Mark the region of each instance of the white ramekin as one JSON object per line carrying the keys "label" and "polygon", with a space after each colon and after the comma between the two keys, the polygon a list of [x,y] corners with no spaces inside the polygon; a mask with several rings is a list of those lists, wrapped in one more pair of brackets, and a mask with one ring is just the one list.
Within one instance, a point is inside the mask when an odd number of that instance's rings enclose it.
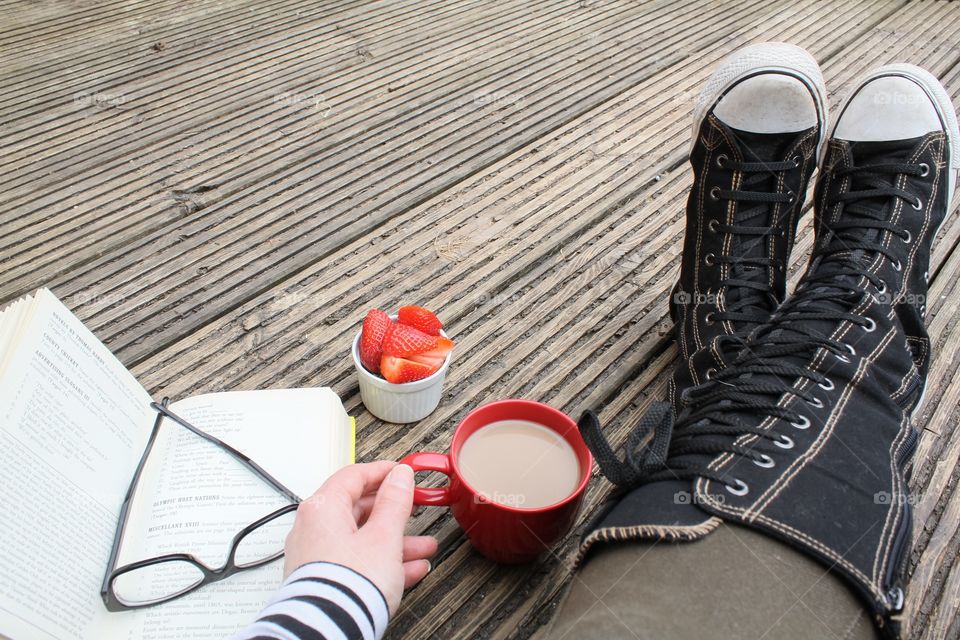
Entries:
{"label": "white ramekin", "polygon": [[[447,357],[439,370],[426,378],[408,383],[398,384],[391,383],[379,376],[370,372],[362,365],[359,355],[359,345],[362,329],[354,339],[351,352],[357,374],[362,401],[370,413],[384,421],[394,423],[409,423],[423,419],[436,409],[442,396],[445,375],[450,363],[452,352]],[[396,321],[396,314],[390,317]],[[441,335],[448,337],[442,330]]]}

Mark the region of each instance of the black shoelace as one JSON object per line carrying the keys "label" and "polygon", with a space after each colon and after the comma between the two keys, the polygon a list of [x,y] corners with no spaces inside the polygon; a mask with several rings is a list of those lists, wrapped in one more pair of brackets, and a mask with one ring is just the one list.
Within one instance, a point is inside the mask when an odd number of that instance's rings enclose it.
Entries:
{"label": "black shoelace", "polygon": [[[773,465],[762,442],[788,449],[794,445],[790,438],[758,427],[767,416],[785,419],[801,430],[810,427],[810,420],[798,410],[799,402],[787,407],[778,401],[787,393],[814,407],[824,406],[810,389],[831,390],[834,384],[827,376],[807,366],[821,348],[846,363],[856,354],[854,347],[829,337],[838,322],[849,321],[871,331],[877,327],[873,321],[851,311],[870,294],[859,286],[864,279],[883,294],[888,287],[868,267],[878,254],[886,257],[897,271],[902,268],[893,252],[880,242],[884,231],[909,241],[909,233],[887,220],[897,198],[914,207],[923,208],[917,196],[892,184],[898,175],[926,176],[925,165],[890,163],[838,169],[835,176],[850,178],[850,188],[827,206],[842,205],[840,222],[831,224],[812,256],[815,265],[796,292],[748,340],[735,336],[724,338],[740,348],[733,365],[714,375],[710,381],[682,392],[684,408],[674,424],[668,403],[655,403],[627,439],[625,459],[619,460],[602,434],[597,417],[588,411],[581,419],[580,428],[604,475],[623,490],[663,479],[709,478],[724,484],[731,492],[742,495],[749,489],[741,480],[708,468],[713,457],[725,452],[749,458],[764,467]],[[759,439],[748,447],[735,443],[741,437],[752,433]],[[813,382],[801,389],[800,380]]]}
{"label": "black shoelace", "polygon": [[722,156],[716,161],[721,168],[742,172],[745,176],[740,189],[734,190],[715,189],[709,194],[712,199],[734,201],[740,203],[757,203],[753,207],[741,208],[738,213],[739,223],[727,225],[713,221],[710,225],[711,230],[718,233],[728,233],[734,236],[733,244],[741,247],[737,255],[720,255],[713,258],[713,262],[731,264],[730,275],[720,283],[728,291],[726,309],[711,316],[710,321],[728,321],[734,323],[744,335],[755,326],[765,321],[778,303],[769,286],[770,270],[777,266],[772,258],[764,255],[763,247],[769,236],[783,237],[783,229],[772,226],[770,218],[771,205],[778,203],[792,205],[798,196],[792,192],[782,193],[768,191],[780,173],[800,169],[801,156],[778,162],[736,162]]}

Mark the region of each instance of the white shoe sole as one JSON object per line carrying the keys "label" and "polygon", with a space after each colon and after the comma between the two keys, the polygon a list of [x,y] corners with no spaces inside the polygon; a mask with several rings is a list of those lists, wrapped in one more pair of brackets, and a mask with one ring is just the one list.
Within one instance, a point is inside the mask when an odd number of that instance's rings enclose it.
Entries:
{"label": "white shoe sole", "polygon": [[703,121],[707,114],[730,88],[745,78],[762,73],[780,73],[799,79],[808,89],[815,102],[820,129],[816,159],[820,159],[828,128],[828,121],[825,86],[821,71],[815,59],[805,50],[792,44],[777,42],[767,42],[748,46],[738,50],[723,60],[707,80],[694,108],[694,123],[689,152],[693,151]]}

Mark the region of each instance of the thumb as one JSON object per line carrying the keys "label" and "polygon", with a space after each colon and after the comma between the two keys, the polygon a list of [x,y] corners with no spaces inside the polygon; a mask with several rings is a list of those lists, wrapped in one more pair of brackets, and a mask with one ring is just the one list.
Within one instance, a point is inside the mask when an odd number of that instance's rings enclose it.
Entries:
{"label": "thumb", "polygon": [[392,469],[378,489],[371,513],[364,528],[375,529],[391,538],[396,538],[397,542],[401,543],[406,523],[411,513],[413,504],[414,472],[409,465],[399,464]]}

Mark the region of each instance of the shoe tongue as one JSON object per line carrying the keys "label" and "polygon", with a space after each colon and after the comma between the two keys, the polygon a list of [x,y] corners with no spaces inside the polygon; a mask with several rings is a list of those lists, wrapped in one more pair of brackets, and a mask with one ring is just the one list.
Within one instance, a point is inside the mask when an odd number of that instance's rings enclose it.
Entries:
{"label": "shoe tongue", "polygon": [[[846,142],[845,151],[854,167],[908,162],[919,140],[897,140],[877,142]],[[855,288],[860,276],[849,273],[849,261],[856,261],[865,266],[874,260],[876,254],[861,249],[843,251],[845,240],[837,238],[831,241],[838,250],[827,257],[835,259],[819,259],[813,270],[818,275],[838,274],[834,281],[844,286]],[[854,222],[865,219],[868,215],[880,219],[888,219],[893,201],[891,197],[877,197],[858,200],[855,209],[866,208],[870,214],[851,211],[851,204],[846,205],[837,222]],[[823,335],[830,335],[835,327],[835,320],[826,318],[817,320],[806,320],[804,326]],[[882,230],[866,228],[856,232],[859,239],[865,242],[879,242]],[[864,181],[862,174],[854,174],[849,191],[866,191],[876,187]],[[839,301],[820,301],[816,304],[821,308],[828,306],[838,311],[848,311],[845,304]],[[795,355],[783,357],[781,361],[804,365],[808,357]],[[776,327],[768,335],[775,340],[790,330]],[[882,178],[885,182],[892,183],[892,174],[884,174]]]}
{"label": "shoe tongue", "polygon": [[[782,161],[799,136],[806,132],[788,133],[757,133],[729,128],[731,134],[737,142],[744,162],[778,162]],[[773,222],[771,218],[772,205],[752,202],[739,202],[734,224],[758,227],[770,226]],[[731,255],[749,258],[763,258],[769,255],[769,237],[747,236],[734,234],[731,246]],[[778,174],[774,172],[766,173],[747,173],[745,179],[750,184],[741,184],[740,188],[747,191],[770,192],[776,191]],[[734,265],[732,277],[751,280],[758,279],[765,280],[767,276],[765,268],[751,265]],[[731,286],[727,294],[727,303],[732,304],[738,303],[744,294],[754,296],[754,292]]]}
{"label": "shoe tongue", "polygon": [[788,150],[805,131],[792,133],[757,133],[727,127],[738,144],[739,149],[745,162],[778,162],[783,160]]}
{"label": "shoe tongue", "polygon": [[[874,165],[904,163],[909,161],[920,139],[886,141],[844,141],[844,147],[849,162],[855,167],[862,167]],[[870,217],[882,220],[888,219],[895,200],[887,195],[859,200],[846,206],[836,222],[854,222]],[[871,253],[860,250],[845,252],[840,249],[844,240],[836,239],[838,249],[837,256],[848,257],[863,264],[871,262],[875,256]],[[865,191],[875,189],[875,185],[866,182],[869,174],[858,173],[853,175],[848,191]],[[863,242],[880,242],[882,230],[876,229],[864,229],[856,233]],[[880,178],[886,184],[893,184],[894,178],[893,174],[883,174]],[[839,267],[828,263],[822,267],[826,270]],[[870,214],[858,212],[857,209],[868,209]],[[872,174],[871,179],[876,180],[878,175]]]}
{"label": "shoe tongue", "polygon": [[[848,142],[849,153],[855,167],[869,166],[873,165],[907,163],[911,158],[920,139],[859,142]],[[892,198],[886,197],[877,197],[860,200],[860,204],[873,210],[884,218],[888,217],[890,209],[894,202]],[[854,174],[850,190],[868,190],[874,187],[864,181],[862,175]],[[891,174],[885,174],[881,177],[886,183],[893,184],[895,177]],[[871,240],[875,240],[880,231],[874,231]]]}

